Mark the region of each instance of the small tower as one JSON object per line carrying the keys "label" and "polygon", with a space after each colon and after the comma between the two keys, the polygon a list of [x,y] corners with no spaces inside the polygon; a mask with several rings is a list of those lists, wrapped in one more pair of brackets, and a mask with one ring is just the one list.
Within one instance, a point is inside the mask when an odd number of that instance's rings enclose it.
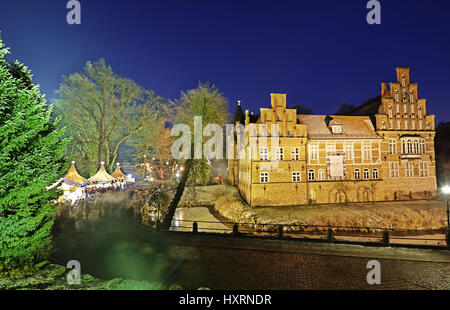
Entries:
{"label": "small tower", "polygon": [[[234,139],[233,158],[228,158],[228,165],[227,176],[228,182],[232,185],[237,185],[238,181],[239,167],[239,161],[237,160],[237,156],[236,152],[237,148],[237,142],[236,131],[234,131]],[[245,119],[240,100],[238,100],[236,110],[232,122],[234,126],[245,125]]]}

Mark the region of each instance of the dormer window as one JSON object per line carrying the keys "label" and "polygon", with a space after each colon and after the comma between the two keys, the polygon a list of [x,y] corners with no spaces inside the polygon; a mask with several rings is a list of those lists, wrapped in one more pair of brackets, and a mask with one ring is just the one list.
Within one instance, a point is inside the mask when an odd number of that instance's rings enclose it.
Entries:
{"label": "dormer window", "polygon": [[333,135],[334,134],[341,134],[342,132],[342,126],[340,125],[332,125],[331,127]]}

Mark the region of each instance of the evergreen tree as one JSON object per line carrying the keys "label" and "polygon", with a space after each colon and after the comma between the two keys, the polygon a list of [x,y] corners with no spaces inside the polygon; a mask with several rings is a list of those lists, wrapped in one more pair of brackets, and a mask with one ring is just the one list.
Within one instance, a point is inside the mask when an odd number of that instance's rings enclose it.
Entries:
{"label": "evergreen tree", "polygon": [[57,188],[46,190],[48,186],[58,180],[62,175],[65,164],[63,156],[67,141],[63,139],[63,129],[56,129],[58,119],[51,121],[51,108],[46,105],[45,97],[40,92],[39,86],[32,84],[32,76],[27,67],[17,61],[10,65],[6,59],[8,51],[0,37],[0,270],[24,267],[44,257],[48,251],[51,239],[50,235],[56,208],[50,201],[59,195]]}

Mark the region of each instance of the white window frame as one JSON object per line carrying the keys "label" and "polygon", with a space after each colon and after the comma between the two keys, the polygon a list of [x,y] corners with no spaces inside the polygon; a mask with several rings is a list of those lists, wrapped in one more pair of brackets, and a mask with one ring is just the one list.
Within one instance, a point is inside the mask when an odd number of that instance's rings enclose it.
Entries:
{"label": "white window frame", "polygon": [[363,171],[363,179],[365,180],[369,180],[370,178],[370,170],[368,168],[364,168]]}
{"label": "white window frame", "polygon": [[397,143],[396,139],[391,139],[393,138],[389,139],[389,155],[396,155],[397,153]]}
{"label": "white window frame", "polygon": [[354,179],[356,180],[360,180],[361,178],[360,168],[359,170],[358,168],[354,170]]}
{"label": "white window frame", "polygon": [[260,172],[260,183],[269,183],[269,173],[267,172]]}
{"label": "white window frame", "polygon": [[260,160],[263,161],[269,160],[269,155],[268,148],[266,147],[261,147],[260,150]]}
{"label": "white window frame", "polygon": [[371,160],[372,158],[372,150],[371,145],[363,145],[363,160]]}
{"label": "white window frame", "polygon": [[412,163],[410,162],[406,162],[405,165],[405,177],[408,178],[413,178],[414,176],[414,171],[413,173],[414,168]]}
{"label": "white window frame", "polygon": [[354,149],[353,144],[344,144],[344,151],[346,158],[346,160],[353,160],[354,158]]}
{"label": "white window frame", "polygon": [[299,148],[298,147],[295,147],[291,148],[291,156],[292,160],[298,161],[299,160],[300,160],[299,152]]}
{"label": "white window frame", "polygon": [[292,172],[292,182],[301,182],[301,173],[299,172]]}
{"label": "white window frame", "polygon": [[419,175],[422,179],[423,178],[429,177],[429,173],[428,162],[421,161],[420,163],[419,161]]}
{"label": "white window frame", "polygon": [[372,178],[376,180],[377,179],[379,178],[378,170],[379,169],[375,168],[372,170]]}
{"label": "white window frame", "polygon": [[319,169],[318,171],[318,175],[317,180],[322,181],[325,179],[325,174],[324,169]]}
{"label": "white window frame", "polygon": [[318,160],[319,154],[319,146],[317,145],[312,145],[310,144],[309,146],[310,150],[309,154],[310,160]]}
{"label": "white window frame", "polygon": [[276,148],[276,160],[284,160],[284,148],[280,147]]}
{"label": "white window frame", "polygon": [[390,178],[399,178],[399,169],[398,162],[389,162],[389,170]]}
{"label": "white window frame", "polygon": [[315,173],[314,169],[309,169],[308,172],[308,181],[315,181]]}
{"label": "white window frame", "polygon": [[326,146],[326,152],[328,156],[328,153],[335,153],[336,151],[336,144],[334,143],[327,143]]}

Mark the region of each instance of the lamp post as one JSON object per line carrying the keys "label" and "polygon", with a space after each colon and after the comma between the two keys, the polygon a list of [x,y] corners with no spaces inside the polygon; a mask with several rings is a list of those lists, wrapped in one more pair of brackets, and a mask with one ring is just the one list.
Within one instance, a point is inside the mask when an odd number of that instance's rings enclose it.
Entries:
{"label": "lamp post", "polygon": [[450,186],[447,185],[442,188],[443,193],[446,195],[447,217],[448,228],[450,231],[450,216],[449,201],[450,187]]}

